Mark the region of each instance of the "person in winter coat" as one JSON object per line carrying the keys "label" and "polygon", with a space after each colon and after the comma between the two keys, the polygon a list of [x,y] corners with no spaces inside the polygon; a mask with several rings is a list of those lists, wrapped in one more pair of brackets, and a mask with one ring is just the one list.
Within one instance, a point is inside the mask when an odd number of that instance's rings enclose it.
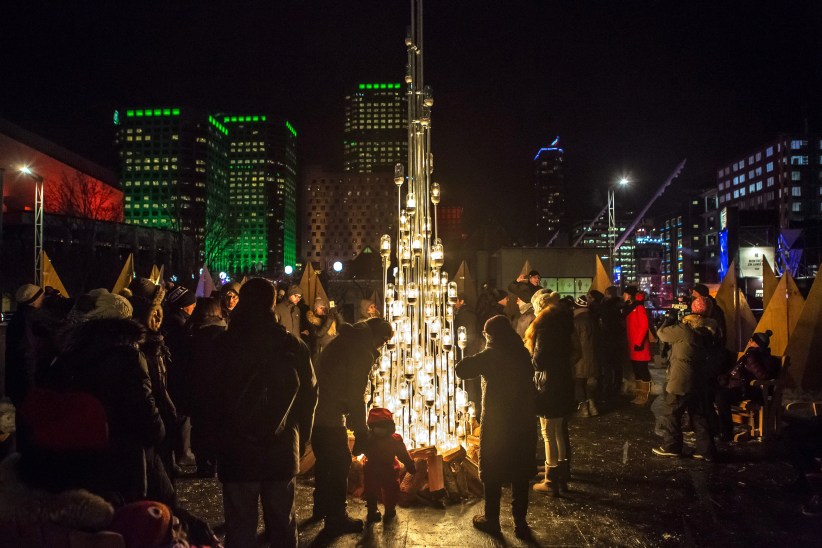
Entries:
{"label": "person in winter coat", "polygon": [[370,318],[380,318],[381,315],[374,301],[367,299],[363,299],[360,303],[360,320],[366,320]]}
{"label": "person in winter coat", "polygon": [[530,301],[523,301],[521,298],[517,297],[517,308],[518,306],[517,314],[513,322],[513,326],[517,334],[522,338],[529,325],[532,323],[535,318],[535,311]]}
{"label": "person in winter coat", "polygon": [[231,315],[240,300],[240,296],[241,284],[237,282],[230,282],[223,285],[220,292],[220,296],[222,307],[222,317],[226,320],[227,324],[230,320]]}
{"label": "person in winter coat", "polygon": [[587,297],[581,296],[575,300],[573,313],[574,323],[574,342],[577,358],[574,364],[575,396],[577,403],[577,416],[585,418],[598,415],[598,411],[589,388],[589,383],[594,384],[596,380],[597,372],[596,364],[595,327],[593,316],[589,310]]}
{"label": "person in winter coat", "polygon": [[515,533],[518,538],[529,538],[531,534],[526,519],[528,503],[528,482],[536,471],[534,456],[536,447],[533,429],[535,412],[533,373],[529,353],[505,316],[498,315],[485,322],[483,333],[487,342],[485,350],[476,355],[465,358],[455,365],[455,374],[463,380],[482,376],[483,399],[480,438],[479,472],[485,487],[485,513],[473,517],[473,526],[492,535],[500,535],[500,501],[502,485],[510,482],[512,487],[512,510],[515,526]]}
{"label": "person in winter coat", "polygon": [[496,288],[486,283],[483,286],[477,302],[477,326],[483,326],[487,320],[496,315],[505,315],[505,308],[508,304],[509,296],[507,292]]}
{"label": "person in winter coat", "polygon": [[692,302],[698,298],[702,298],[706,300],[707,312],[701,315],[712,319],[718,324],[716,337],[719,345],[724,347],[726,340],[726,328],[724,312],[715,299],[710,293],[708,287],[703,284],[696,283],[692,290]]}
{"label": "person in winter coat", "polygon": [[132,294],[129,300],[133,308],[133,319],[146,328],[146,335],[140,345],[140,349],[146,360],[154,398],[166,428],[166,436],[162,443],[147,452],[148,480],[149,498],[176,508],[176,493],[174,485],[175,472],[174,447],[179,435],[180,422],[176,407],[168,391],[168,369],[170,362],[170,354],[160,330],[164,318],[162,304],[165,294],[165,289],[147,278],[135,278],[128,288]]}
{"label": "person in winter coat", "polygon": [[325,532],[331,536],[362,531],[363,521],[351,518],[346,512],[347,481],[351,463],[351,453],[349,449],[347,428],[355,433],[354,454],[362,454],[361,445],[368,437],[364,396],[372,366],[379,355],[379,350],[393,335],[393,329],[388,322],[380,318],[372,318],[352,325],[343,323],[339,327],[338,336],[331,341],[320,356],[316,368],[320,395],[315,416],[315,426],[311,441],[316,461],[313,519],[325,519]]}
{"label": "person in winter coat", "polygon": [[[466,303],[464,294],[459,294],[454,305],[454,328],[455,332],[452,336],[456,337],[460,327],[465,327],[467,340],[467,344],[462,354],[462,357],[473,356],[482,350],[484,343],[484,339],[480,332],[476,314],[471,306]],[[480,379],[471,379],[465,381],[465,387],[468,396],[468,400],[475,403],[475,410],[478,417],[481,417],[481,403],[482,391]]]}
{"label": "person in winter coat", "polygon": [[552,492],[556,497],[567,485],[570,475],[570,440],[568,435],[567,420],[576,408],[574,397],[574,363],[577,358],[574,349],[574,327],[572,314],[560,301],[559,294],[547,289],[534,295],[535,309],[539,310],[537,317],[526,332],[525,345],[531,354],[533,366],[537,373],[535,377],[537,384],[536,414],[540,417],[542,436],[545,444],[546,468],[544,481],[534,485],[533,489],[538,492]]}
{"label": "person in winter coat", "polygon": [[322,351],[337,334],[338,326],[344,322],[335,308],[331,308],[327,300],[321,297],[316,297],[313,308],[305,314],[309,329],[309,345],[312,350],[312,361],[316,363]]}
{"label": "person in winter coat", "polygon": [[366,458],[364,465],[364,496],[368,508],[367,519],[369,523],[379,522],[383,517],[377,509],[378,500],[382,499],[385,510],[384,518],[387,522],[396,516],[396,506],[400,491],[397,461],[402,462],[409,474],[416,474],[416,466],[408,451],[401,435],[395,432],[394,417],[389,409],[374,407],[369,412],[367,422],[369,434],[362,451]]}
{"label": "person in winter coat", "polygon": [[219,417],[215,414],[214,393],[218,380],[219,365],[214,358],[219,352],[218,340],[227,327],[218,298],[198,298],[188,326],[188,334],[184,342],[187,348],[188,359],[185,364],[182,376],[184,386],[183,399],[180,403],[183,411],[191,417],[191,445],[194,452],[198,477],[214,477],[216,470],[217,430]]}
{"label": "person in winter coat", "polygon": [[716,329],[714,321],[696,314],[692,314],[683,318],[682,322],[677,322],[675,317],[667,318],[657,332],[660,341],[671,344],[670,361],[664,395],[665,408],[658,421],[663,440],[662,445],[653,449],[653,453],[659,456],[683,456],[682,417],[687,410],[696,436],[696,450],[695,457],[711,461],[715,458],[716,453],[708,418],[712,411],[712,403],[708,396],[708,349],[711,345],[712,329]]}
{"label": "person in winter coat", "polygon": [[527,275],[521,275],[517,277],[517,279],[511,282],[508,287],[508,292],[513,294],[524,302],[530,303],[531,299],[536,292],[541,288],[540,283],[541,278],[539,272],[535,270],[531,270]]}
{"label": "person in winter coat", "polygon": [[127,309],[111,307],[107,312],[98,307],[94,312],[95,318],[79,324],[68,333],[64,349],[52,365],[44,383],[45,387],[64,392],[84,392],[96,397],[102,404],[108,426],[109,444],[100,464],[94,471],[94,483],[86,487],[111,501],[128,502],[146,498],[148,494],[148,474],[146,454],[162,442],[167,432],[155,400],[145,358],[138,348],[145,337],[145,328],[125,316]]}
{"label": "person in winter coat", "polygon": [[761,400],[761,391],[752,388],[750,383],[755,380],[769,380],[777,377],[779,365],[777,360],[771,355],[769,345],[772,331],[754,333],[751,338],[751,344],[737,361],[732,369],[726,386],[719,389],[716,395],[716,401],[719,418],[720,436],[723,441],[730,441],[733,437],[733,428],[731,406],[745,399]]}
{"label": "person in winter coat", "polygon": [[286,292],[286,299],[275,307],[275,311],[279,322],[285,327],[286,331],[298,337],[307,336],[309,332],[303,328],[303,313],[299,303],[302,299],[302,289],[297,285],[291,285]]}
{"label": "person in winter coat", "polygon": [[296,547],[298,541],[295,508],[295,478],[299,468],[300,457],[311,434],[317,395],[317,385],[307,346],[298,338],[289,334],[276,320],[273,309],[276,296],[276,287],[265,278],[253,278],[240,288],[240,302],[234,311],[228,329],[218,338],[216,358],[219,368],[215,401],[220,407],[217,450],[218,476],[223,485],[223,502],[226,524],[226,548],[243,548],[256,545],[259,502],[262,506],[268,540],[272,545]]}
{"label": "person in winter coat", "polygon": [[33,317],[37,310],[41,308],[44,298],[44,293],[43,289],[32,284],[24,284],[15,291],[15,299],[17,303],[17,309],[6,329],[5,342],[5,392],[15,405],[19,406],[28,392],[35,384],[35,342],[32,330]]}
{"label": "person in winter coat", "polygon": [[596,341],[601,359],[602,369],[600,387],[601,398],[606,401],[611,401],[618,398],[623,384],[623,364],[627,364],[628,354],[625,342],[627,337],[624,317],[622,313],[622,302],[616,287],[612,286],[606,289],[604,297],[600,306],[596,308],[596,314],[599,336]]}
{"label": "person in winter coat", "polygon": [[625,309],[626,315],[625,319],[628,351],[632,366],[635,379],[635,398],[630,402],[639,405],[647,404],[651,388],[651,378],[648,363],[651,359],[649,336],[649,326],[648,315],[644,305],[644,294],[638,291],[635,286],[628,286],[623,294],[624,300],[628,303]]}

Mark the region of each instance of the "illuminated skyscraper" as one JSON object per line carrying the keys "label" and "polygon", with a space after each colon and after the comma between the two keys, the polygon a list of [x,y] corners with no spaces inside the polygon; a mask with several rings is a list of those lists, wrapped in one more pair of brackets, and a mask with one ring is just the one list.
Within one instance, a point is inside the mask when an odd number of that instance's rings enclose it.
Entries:
{"label": "illuminated skyscraper", "polygon": [[207,185],[207,166],[211,150],[218,148],[225,134],[208,122],[207,115],[188,109],[163,107],[159,108],[140,108],[121,110],[115,113],[116,136],[115,141],[121,164],[121,182],[125,195],[125,219],[127,223],[177,230],[195,238],[198,259],[203,258],[205,249],[207,187],[219,192],[220,184]]}
{"label": "illuminated skyscraper", "polygon": [[228,222],[230,237],[228,252],[229,270],[236,273],[254,270],[278,270],[296,263],[296,238],[297,226],[296,203],[297,196],[296,173],[297,166],[296,149],[297,132],[290,122],[264,115],[220,115],[217,119],[228,128],[229,151],[228,156]]}
{"label": "illuminated skyscraper", "polygon": [[536,245],[545,245],[549,243],[558,231],[567,230],[565,226],[565,201],[564,164],[564,150],[558,146],[559,136],[549,146],[539,149],[534,158],[534,199],[536,203]]}
{"label": "illuminated skyscraper", "polygon": [[408,160],[406,105],[405,91],[399,83],[361,83],[346,97],[344,139],[344,172],[365,173],[379,171],[391,171],[396,163]]}

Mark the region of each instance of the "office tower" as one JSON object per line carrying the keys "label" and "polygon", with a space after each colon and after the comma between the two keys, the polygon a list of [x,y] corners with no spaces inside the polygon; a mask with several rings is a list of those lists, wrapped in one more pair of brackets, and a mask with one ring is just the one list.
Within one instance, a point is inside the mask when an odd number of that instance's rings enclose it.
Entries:
{"label": "office tower", "polygon": [[230,271],[237,273],[243,272],[279,270],[296,262],[296,239],[297,227],[296,202],[297,198],[296,177],[297,164],[296,151],[297,132],[290,122],[264,115],[232,115],[215,116],[228,130],[228,229],[230,236],[227,254]]}
{"label": "office tower", "polygon": [[368,247],[378,254],[381,235],[395,229],[397,212],[397,191],[393,181],[393,172],[359,174],[326,172],[315,165],[306,169],[302,208],[303,226],[301,248],[301,256],[323,268],[335,261],[350,261]]}
{"label": "office tower", "polygon": [[[608,260],[609,250],[613,243],[609,235],[608,218],[601,217],[594,222],[590,219],[577,222],[572,226],[571,240],[576,241],[584,232],[585,236],[579,242],[579,247],[603,249],[602,259],[607,270],[613,270]],[[618,249],[616,255],[616,265],[612,266],[615,273],[614,285],[621,286],[638,283],[635,237],[629,237]],[[615,227],[618,234],[624,232],[631,223],[631,220],[617,218]]]}
{"label": "office tower", "polygon": [[344,172],[363,173],[392,170],[394,165],[399,162],[406,164],[408,160],[407,107],[404,87],[398,83],[360,83],[345,99],[344,158]]}
{"label": "office tower", "polygon": [[[116,137],[115,142],[121,165],[121,182],[125,195],[125,223],[176,230],[193,237],[196,243],[196,257],[202,260],[205,248],[207,183],[207,168],[211,147],[217,147],[224,134],[217,127],[209,123],[206,115],[189,109],[164,107],[160,108],[131,108],[115,112]],[[215,191],[220,186],[212,184]]]}
{"label": "office tower", "polygon": [[822,142],[822,136],[805,135],[781,135],[753,151],[721,167],[717,173],[717,185],[720,207],[736,206],[741,210],[779,209],[780,224],[786,228],[790,222],[812,219],[822,219]]}
{"label": "office tower", "polygon": [[559,231],[565,230],[565,189],[563,164],[564,160],[564,150],[558,146],[559,136],[549,146],[539,149],[533,160],[534,166],[534,199],[536,203],[536,218],[534,239],[538,245],[547,245]]}

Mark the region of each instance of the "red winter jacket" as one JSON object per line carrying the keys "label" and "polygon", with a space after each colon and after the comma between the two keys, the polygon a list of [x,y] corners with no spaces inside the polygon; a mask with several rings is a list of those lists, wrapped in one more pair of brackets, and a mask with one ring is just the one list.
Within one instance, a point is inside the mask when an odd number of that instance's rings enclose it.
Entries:
{"label": "red winter jacket", "polygon": [[648,338],[649,325],[647,312],[642,301],[637,301],[632,304],[632,310],[626,317],[626,325],[628,344],[629,358],[633,361],[642,361],[647,362],[651,360],[650,344]]}

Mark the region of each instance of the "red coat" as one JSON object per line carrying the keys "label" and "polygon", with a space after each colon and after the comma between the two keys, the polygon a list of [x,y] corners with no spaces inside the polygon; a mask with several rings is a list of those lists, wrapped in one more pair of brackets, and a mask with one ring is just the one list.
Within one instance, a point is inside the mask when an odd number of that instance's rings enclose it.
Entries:
{"label": "red coat", "polygon": [[642,301],[634,303],[633,308],[626,318],[626,325],[628,344],[629,358],[633,361],[642,361],[647,362],[651,360],[650,344],[648,338],[649,325],[647,312]]}

